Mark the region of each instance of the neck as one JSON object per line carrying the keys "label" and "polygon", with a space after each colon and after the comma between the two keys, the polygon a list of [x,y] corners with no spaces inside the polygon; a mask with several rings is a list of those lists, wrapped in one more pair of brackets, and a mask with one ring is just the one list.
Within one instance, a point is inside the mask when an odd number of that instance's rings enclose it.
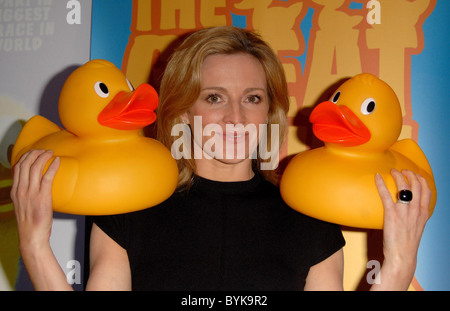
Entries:
{"label": "neck", "polygon": [[246,159],[238,163],[225,163],[212,159],[195,159],[196,167],[196,174],[201,177],[212,180],[219,181],[229,182],[234,181],[246,181],[251,179],[254,175],[252,168],[252,164],[251,159]]}

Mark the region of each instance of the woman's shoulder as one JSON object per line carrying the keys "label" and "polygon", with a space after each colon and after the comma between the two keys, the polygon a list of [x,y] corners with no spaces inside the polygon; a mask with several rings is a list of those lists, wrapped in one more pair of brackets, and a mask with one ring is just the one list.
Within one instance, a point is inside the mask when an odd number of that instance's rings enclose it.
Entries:
{"label": "woman's shoulder", "polygon": [[270,203],[275,210],[281,214],[288,220],[287,223],[295,223],[299,226],[305,227],[310,229],[315,228],[332,228],[333,232],[335,230],[340,231],[339,226],[335,224],[330,223],[311,217],[300,212],[292,208],[287,204],[286,204],[281,195],[279,187],[268,181],[269,180],[264,179],[260,186],[258,190],[262,200]]}

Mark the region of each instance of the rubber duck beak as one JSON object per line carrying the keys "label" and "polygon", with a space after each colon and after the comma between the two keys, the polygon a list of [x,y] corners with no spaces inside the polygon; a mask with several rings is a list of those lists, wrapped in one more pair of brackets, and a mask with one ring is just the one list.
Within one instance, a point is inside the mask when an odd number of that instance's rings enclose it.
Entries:
{"label": "rubber duck beak", "polygon": [[154,111],[158,105],[158,96],[156,90],[148,84],[142,84],[137,89],[132,92],[119,92],[101,112],[98,116],[98,121],[101,125],[120,130],[139,130],[153,123],[156,119],[156,115]]}
{"label": "rubber duck beak", "polygon": [[337,105],[332,102],[328,101],[320,104],[314,109],[310,116],[310,122],[313,123],[313,131],[317,138],[326,143],[333,143],[348,147],[360,145],[369,141],[371,137],[370,131],[362,122],[348,107],[341,105]]}

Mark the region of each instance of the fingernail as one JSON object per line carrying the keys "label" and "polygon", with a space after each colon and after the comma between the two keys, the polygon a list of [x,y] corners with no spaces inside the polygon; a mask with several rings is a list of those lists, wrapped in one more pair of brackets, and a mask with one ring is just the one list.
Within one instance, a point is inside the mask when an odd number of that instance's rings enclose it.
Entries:
{"label": "fingernail", "polygon": [[376,173],[375,178],[376,181],[381,181],[382,179],[381,175],[378,173]]}

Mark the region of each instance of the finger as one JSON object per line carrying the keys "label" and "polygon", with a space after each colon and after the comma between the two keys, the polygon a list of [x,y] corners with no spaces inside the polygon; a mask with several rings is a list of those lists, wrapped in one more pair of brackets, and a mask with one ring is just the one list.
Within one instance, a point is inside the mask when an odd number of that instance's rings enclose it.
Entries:
{"label": "finger", "polygon": [[45,150],[32,150],[23,155],[19,161],[18,160],[17,167],[18,165],[20,171],[18,177],[18,181],[17,185],[18,189],[19,187],[23,189],[28,189],[29,185],[29,178],[30,168],[33,163],[34,163],[38,156],[45,152]]}
{"label": "finger", "polygon": [[[419,203],[420,203],[421,193],[421,185],[415,173],[409,170],[403,170],[402,173],[407,179],[409,183],[410,190],[411,190],[413,194],[412,201]],[[415,200],[415,198],[417,198],[420,200]]]}
{"label": "finger", "polygon": [[16,195],[17,191],[17,187],[19,179],[20,170],[20,166],[14,166],[13,171],[13,180],[10,193],[11,198],[13,202],[16,201],[17,196]]}
{"label": "finger", "polygon": [[431,190],[426,179],[422,176],[418,174],[417,173],[417,177],[419,182],[421,186],[421,190],[422,196],[421,195],[420,205],[421,211],[426,217],[427,220],[429,217],[430,209],[429,211],[430,206],[431,198],[432,195]]}
{"label": "finger", "polygon": [[34,162],[35,159],[41,154],[45,152],[45,150],[41,149],[33,149],[35,150],[31,150],[22,155],[18,162],[17,161],[16,165],[22,165],[23,167],[23,163],[26,162],[31,163],[29,162]]}
{"label": "finger", "polygon": [[38,156],[31,166],[30,168],[29,179],[29,189],[31,192],[34,191],[39,191],[43,173],[44,169],[46,165],[53,155],[53,151],[46,151]]}
{"label": "finger", "polygon": [[388,208],[393,205],[394,201],[393,203],[392,197],[383,179],[380,174],[376,174],[375,178],[375,182],[377,187],[378,192],[385,208]]}
{"label": "finger", "polygon": [[42,179],[40,191],[44,192],[48,192],[51,193],[51,190],[54,178],[60,165],[60,158],[56,157],[52,162],[49,167],[47,171],[44,175]]}
{"label": "finger", "polygon": [[24,154],[15,165],[13,181],[13,186],[11,190],[11,197],[13,201],[15,213],[17,218],[23,218],[25,214],[26,210],[23,206],[26,206],[26,202],[29,192],[29,171],[31,163],[33,163],[38,156],[44,152],[44,150],[33,150]]}
{"label": "finger", "polygon": [[399,191],[405,189],[405,190],[409,190],[410,187],[409,186],[407,180],[406,180],[404,175],[397,170],[396,169],[392,169],[391,172],[391,174],[396,184],[398,192]]}
{"label": "finger", "polygon": [[[11,190],[11,197],[15,203],[28,192],[29,180],[29,167],[39,155],[45,151],[43,150],[32,150],[21,156],[21,157],[14,167],[13,186]],[[17,207],[17,204],[14,205]]]}

